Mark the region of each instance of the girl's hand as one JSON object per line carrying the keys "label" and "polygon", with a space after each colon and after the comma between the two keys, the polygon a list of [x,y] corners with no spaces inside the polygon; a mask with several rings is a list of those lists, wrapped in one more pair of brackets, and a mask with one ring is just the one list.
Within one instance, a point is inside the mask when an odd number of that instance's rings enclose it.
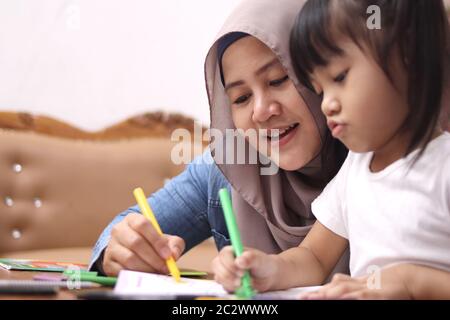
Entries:
{"label": "girl's hand", "polygon": [[379,271],[378,275],[375,273],[368,276],[353,278],[347,275],[341,274],[336,274],[333,278],[331,282],[325,285],[319,290],[315,292],[310,292],[302,294],[299,298],[304,299],[368,299],[372,300],[377,299],[385,299],[400,300],[411,299],[412,295],[407,285],[406,277],[408,265],[396,265]]}
{"label": "girl's hand", "polygon": [[216,258],[212,262],[212,269],[215,275],[215,281],[221,284],[229,292],[235,292],[237,288],[241,286],[241,279],[245,271],[249,271],[251,276],[253,289],[259,292],[264,292],[271,288],[274,283],[278,268],[277,265],[277,256],[273,255],[269,255],[254,249],[246,249],[244,253],[239,257],[235,258],[232,247],[228,246],[221,250]]}
{"label": "girl's hand", "polygon": [[123,269],[147,272],[167,274],[169,272],[166,266],[166,259],[171,256],[176,260],[180,257],[185,247],[185,243],[183,239],[179,237],[170,235],[159,235],[150,222],[143,215],[139,214],[131,213],[120,222],[114,226],[111,232],[111,238],[104,252],[103,263],[102,267],[106,274],[110,276],[116,276]]}

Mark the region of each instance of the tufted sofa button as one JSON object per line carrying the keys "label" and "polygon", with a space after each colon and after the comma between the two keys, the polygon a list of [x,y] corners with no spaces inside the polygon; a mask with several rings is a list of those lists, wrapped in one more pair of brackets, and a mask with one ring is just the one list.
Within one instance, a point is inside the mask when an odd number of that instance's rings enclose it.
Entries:
{"label": "tufted sofa button", "polygon": [[7,196],[5,196],[4,201],[5,205],[9,207],[12,207],[14,203],[13,199],[11,197]]}
{"label": "tufted sofa button", "polygon": [[23,172],[22,171],[23,168],[21,164],[16,163],[14,164],[13,165],[13,171],[17,173]]}
{"label": "tufted sofa button", "polygon": [[11,234],[13,238],[17,240],[21,238],[22,236],[22,234],[20,230],[16,229],[12,230]]}
{"label": "tufted sofa button", "polygon": [[34,197],[34,204],[36,208],[38,208],[42,207],[42,202],[40,198],[36,197],[35,199]]}

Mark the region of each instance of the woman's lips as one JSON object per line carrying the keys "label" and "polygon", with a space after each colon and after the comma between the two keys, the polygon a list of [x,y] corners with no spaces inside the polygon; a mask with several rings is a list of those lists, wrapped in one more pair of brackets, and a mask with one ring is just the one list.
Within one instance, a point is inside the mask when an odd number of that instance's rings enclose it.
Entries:
{"label": "woman's lips", "polygon": [[294,136],[297,132],[298,131],[299,123],[296,123],[294,127],[289,129],[286,133],[282,134],[279,138],[275,139],[270,139],[268,140],[272,143],[270,144],[278,144],[278,148],[279,146],[280,148],[288,143]]}

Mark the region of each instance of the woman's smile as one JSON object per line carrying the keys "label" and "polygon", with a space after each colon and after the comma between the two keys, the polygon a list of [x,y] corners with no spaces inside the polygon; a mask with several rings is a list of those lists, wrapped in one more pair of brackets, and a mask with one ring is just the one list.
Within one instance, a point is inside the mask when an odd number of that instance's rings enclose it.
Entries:
{"label": "woman's smile", "polygon": [[299,123],[294,123],[288,126],[270,129],[265,129],[266,133],[262,135],[264,137],[269,141],[272,146],[277,145],[277,143],[280,148],[288,143],[297,134],[298,130]]}

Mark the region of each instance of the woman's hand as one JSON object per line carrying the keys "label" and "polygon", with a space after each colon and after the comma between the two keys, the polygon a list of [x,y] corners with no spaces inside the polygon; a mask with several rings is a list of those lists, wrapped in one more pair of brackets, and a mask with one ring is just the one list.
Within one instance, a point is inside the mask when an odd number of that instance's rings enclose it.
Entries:
{"label": "woman's hand", "polygon": [[212,262],[212,269],[215,275],[215,281],[221,284],[229,292],[235,292],[237,288],[241,286],[241,279],[245,271],[249,271],[252,281],[253,290],[254,289],[259,292],[263,292],[270,289],[276,279],[278,269],[277,260],[277,256],[273,255],[269,255],[254,249],[246,249],[244,253],[239,257],[235,258],[232,247],[228,246],[221,250],[216,258]]}
{"label": "woman's hand", "polygon": [[111,238],[105,251],[103,259],[103,269],[107,275],[116,276],[121,269],[168,274],[169,272],[166,266],[165,260],[171,256],[176,260],[180,257],[185,247],[185,243],[183,239],[177,236],[165,235],[159,235],[152,225],[143,215],[134,213],[126,216],[124,220],[114,226],[111,232]]}
{"label": "woman's hand", "polygon": [[302,294],[299,298],[303,299],[388,299],[396,300],[412,299],[412,294],[408,285],[408,281],[411,265],[405,264],[401,264],[381,269],[378,274],[376,272],[368,276],[353,278],[347,275],[341,274],[337,274],[333,277],[331,282],[325,285],[319,290],[315,292],[310,292]]}

